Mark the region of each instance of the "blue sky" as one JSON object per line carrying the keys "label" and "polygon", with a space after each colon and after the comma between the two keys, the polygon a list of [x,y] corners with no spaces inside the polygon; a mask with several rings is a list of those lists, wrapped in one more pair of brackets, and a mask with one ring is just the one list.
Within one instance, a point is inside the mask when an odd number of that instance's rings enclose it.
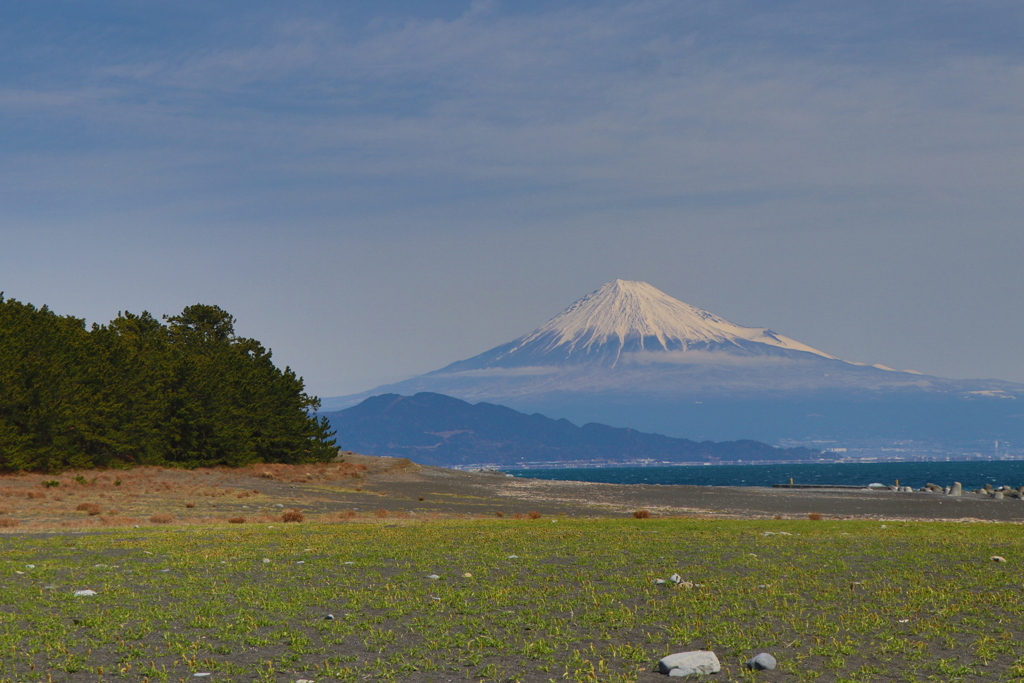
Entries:
{"label": "blue sky", "polygon": [[239,318],[239,332],[261,340],[323,397],[360,391],[463,359],[533,329],[580,296],[615,278],[647,280],[669,294],[741,324],[767,327],[843,358],[955,377],[995,377],[1023,382],[1024,238],[1024,6],[1016,2],[725,2],[230,2],[44,0],[0,5],[0,292],[102,323],[123,310],[174,313],[192,302],[217,303]]}

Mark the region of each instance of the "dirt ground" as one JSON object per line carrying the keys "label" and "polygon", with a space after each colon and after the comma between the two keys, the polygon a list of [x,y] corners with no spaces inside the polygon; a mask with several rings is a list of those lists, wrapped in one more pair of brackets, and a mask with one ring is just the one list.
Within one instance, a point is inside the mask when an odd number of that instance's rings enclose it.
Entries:
{"label": "dirt ground", "polygon": [[529,515],[584,517],[632,515],[636,510],[647,510],[654,516],[703,516],[729,518],[803,518],[816,513],[825,518],[949,520],[1024,522],[1024,501],[1013,499],[997,500],[969,493],[958,499],[935,493],[852,490],[793,490],[751,487],[720,487],[623,485],[520,479],[500,473],[462,472],[415,464],[405,459],[381,458],[345,453],[342,462],[308,465],[259,465],[238,469],[223,468],[182,470],[147,467],[124,470],[67,472],[60,475],[25,474],[0,476],[0,530],[15,531],[164,524],[280,523],[288,511],[298,511],[304,520],[333,522],[389,519],[395,521],[446,517],[513,516]]}

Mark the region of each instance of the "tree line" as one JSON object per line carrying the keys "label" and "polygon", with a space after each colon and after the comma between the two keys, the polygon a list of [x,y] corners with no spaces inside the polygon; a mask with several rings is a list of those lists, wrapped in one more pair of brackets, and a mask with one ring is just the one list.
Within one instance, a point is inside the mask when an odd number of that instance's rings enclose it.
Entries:
{"label": "tree line", "polygon": [[87,327],[84,320],[7,299],[0,292],[0,470],[60,472],[66,469],[147,465],[186,467],[211,466],[241,466],[258,462],[298,463],[330,461],[338,452],[328,422],[309,413],[319,407],[319,399],[305,393],[303,380],[287,367],[283,371],[272,364],[271,353],[257,341],[234,335],[235,318],[217,306],[198,304],[160,320],[147,313],[122,313],[109,324]]}

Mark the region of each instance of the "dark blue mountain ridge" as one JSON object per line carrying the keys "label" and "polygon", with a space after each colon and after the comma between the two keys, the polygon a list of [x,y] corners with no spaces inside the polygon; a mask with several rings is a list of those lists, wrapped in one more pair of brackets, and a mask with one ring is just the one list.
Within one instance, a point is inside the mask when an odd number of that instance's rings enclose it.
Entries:
{"label": "dark blue mountain ridge", "polygon": [[448,466],[489,464],[511,466],[542,462],[584,462],[609,465],[648,460],[666,463],[734,462],[741,460],[807,460],[817,456],[818,452],[803,448],[778,449],[757,441],[699,442],[593,423],[578,426],[565,419],[553,419],[540,414],[525,414],[507,407],[484,402],[475,404],[440,394],[423,392],[410,397],[388,394],[371,397],[346,410],[326,413],[341,448],[367,454],[408,458],[422,464]]}

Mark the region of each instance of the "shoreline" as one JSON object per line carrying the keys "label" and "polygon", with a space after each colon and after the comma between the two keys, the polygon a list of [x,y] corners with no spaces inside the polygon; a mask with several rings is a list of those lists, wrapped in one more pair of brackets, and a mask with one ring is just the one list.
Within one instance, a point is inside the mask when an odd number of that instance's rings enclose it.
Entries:
{"label": "shoreline", "polygon": [[65,473],[61,475],[5,475],[0,478],[0,528],[4,533],[99,529],[106,527],[205,524],[226,524],[232,519],[261,524],[280,523],[284,512],[295,509],[311,522],[389,521],[396,522],[452,518],[519,517],[534,513],[544,517],[628,517],[643,509],[655,517],[700,517],[730,519],[808,519],[809,515],[838,520],[962,521],[1024,523],[1024,499],[998,499],[968,492],[957,498],[936,492],[899,492],[887,490],[604,483],[521,478],[499,473],[466,472],[417,464],[405,459],[349,454],[343,462],[302,465],[257,465],[239,469],[179,470],[152,468]]}

